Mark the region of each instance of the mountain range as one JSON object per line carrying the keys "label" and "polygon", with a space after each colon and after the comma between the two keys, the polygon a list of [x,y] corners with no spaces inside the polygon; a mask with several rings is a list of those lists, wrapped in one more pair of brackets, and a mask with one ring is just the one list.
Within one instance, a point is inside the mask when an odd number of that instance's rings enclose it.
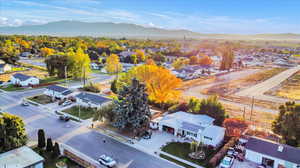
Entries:
{"label": "mountain range", "polygon": [[109,37],[120,38],[124,37],[129,38],[143,38],[156,39],[174,38],[179,39],[188,38],[201,39],[205,38],[220,39],[249,39],[284,40],[300,40],[300,34],[284,33],[286,34],[260,34],[250,35],[228,34],[204,34],[182,29],[178,30],[174,30],[151,27],[147,27],[134,24],[122,23],[100,22],[88,23],[90,22],[72,21],[59,21],[55,22],[50,22],[46,24],[38,25],[27,25],[16,27],[0,27],[0,34],[8,34],[37,35],[67,36],[82,36],[105,37]]}

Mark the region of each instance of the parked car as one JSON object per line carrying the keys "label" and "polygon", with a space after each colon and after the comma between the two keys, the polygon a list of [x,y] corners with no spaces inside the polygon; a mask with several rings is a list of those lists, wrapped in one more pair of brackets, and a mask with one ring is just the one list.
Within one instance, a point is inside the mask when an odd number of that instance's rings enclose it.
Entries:
{"label": "parked car", "polygon": [[233,148],[229,148],[228,152],[227,150],[227,155],[235,157],[238,157],[236,156],[240,153],[238,152]]}
{"label": "parked car", "polygon": [[233,165],[234,159],[234,157],[232,156],[225,156],[221,162],[219,168],[229,168]]}
{"label": "parked car", "polygon": [[62,106],[64,106],[64,107],[72,104],[72,101],[69,100],[65,101],[63,104],[62,102]]}
{"label": "parked car", "polygon": [[60,115],[59,118],[61,120],[66,121],[66,122],[70,120],[70,117],[66,115]]}
{"label": "parked car", "polygon": [[27,102],[23,102],[22,105],[25,106],[29,106],[29,103]]}
{"label": "parked car", "polygon": [[117,162],[113,159],[110,157],[106,155],[101,155],[99,159],[98,158],[99,163],[104,165],[108,167],[112,167],[116,165]]}

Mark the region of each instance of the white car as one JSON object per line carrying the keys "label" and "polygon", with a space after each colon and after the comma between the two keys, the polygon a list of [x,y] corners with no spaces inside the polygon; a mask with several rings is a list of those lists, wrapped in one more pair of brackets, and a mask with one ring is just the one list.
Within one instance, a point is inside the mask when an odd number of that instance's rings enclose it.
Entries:
{"label": "white car", "polygon": [[106,155],[101,155],[99,159],[98,158],[99,163],[109,167],[112,167],[116,165],[116,161],[110,157]]}
{"label": "white car", "polygon": [[64,107],[72,104],[72,101],[68,100],[66,101],[62,104],[63,107],[64,105]]}
{"label": "white car", "polygon": [[230,156],[225,156],[221,162],[219,168],[229,168],[233,165],[234,159],[234,157]]}

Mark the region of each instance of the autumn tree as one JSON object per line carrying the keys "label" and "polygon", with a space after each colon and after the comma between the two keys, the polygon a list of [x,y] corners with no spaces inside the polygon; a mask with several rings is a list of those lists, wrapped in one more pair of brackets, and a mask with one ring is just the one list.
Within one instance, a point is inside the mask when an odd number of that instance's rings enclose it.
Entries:
{"label": "autumn tree", "polygon": [[199,60],[197,56],[191,56],[189,59],[189,63],[192,65],[198,64]]}
{"label": "autumn tree", "polygon": [[223,123],[223,127],[226,128],[226,135],[229,136],[233,136],[238,137],[242,135],[242,134],[248,127],[247,123],[243,120],[236,118],[226,118]]}
{"label": "autumn tree", "polygon": [[86,79],[90,73],[91,72],[90,65],[90,57],[85,53],[81,47],[77,48],[76,52],[75,52],[71,50],[67,53],[68,58],[69,56],[71,66],[70,67],[70,72],[73,77],[79,79],[77,78],[82,78]]}
{"label": "autumn tree", "polygon": [[181,93],[182,92],[177,89],[181,87],[182,82],[181,79],[179,79],[168,70],[160,66],[154,65],[142,65],[131,68],[126,74],[124,74],[120,79],[120,83],[124,83],[125,84],[130,85],[131,81],[131,79],[135,78],[146,85],[146,90],[149,96],[150,100],[160,104],[163,105],[163,104],[171,101],[175,101],[180,97]]}
{"label": "autumn tree", "polygon": [[221,45],[217,48],[217,52],[222,58],[221,64],[220,66],[220,70],[229,70],[233,67],[232,66],[234,60],[234,56],[233,47],[231,44],[227,43]]}
{"label": "autumn tree", "polygon": [[135,53],[137,57],[139,62],[141,62],[145,61],[146,57],[144,51],[142,50],[136,50]]}
{"label": "autumn tree", "polygon": [[108,57],[107,57],[106,61],[106,65],[105,68],[108,73],[114,73],[121,72],[122,70],[122,64],[120,62],[118,55],[114,54],[112,54]]}
{"label": "autumn tree", "polygon": [[25,145],[27,141],[27,138],[25,129],[25,125],[23,121],[20,117],[6,113],[5,113],[1,116],[0,114],[0,153],[1,153],[20,147]]}
{"label": "autumn tree", "polygon": [[11,64],[15,64],[19,59],[19,55],[20,53],[19,49],[15,47],[14,43],[10,40],[6,40],[2,45],[0,48],[0,59],[1,59],[7,63]]}
{"label": "autumn tree", "polygon": [[48,57],[45,60],[46,67],[49,75],[52,76],[56,76],[60,78],[65,78],[66,73],[65,72],[66,68],[69,71],[71,68],[70,60],[68,56],[64,55],[52,55]]}
{"label": "autumn tree", "polygon": [[199,64],[204,66],[208,66],[212,64],[213,62],[213,61],[209,56],[205,55],[203,56],[199,59]]}
{"label": "autumn tree", "polygon": [[180,69],[184,67],[184,66],[189,64],[189,59],[181,58],[179,58],[175,60],[172,64],[172,66],[176,69]]}
{"label": "autumn tree", "polygon": [[156,65],[155,61],[152,59],[146,59],[145,64],[148,65]]}
{"label": "autumn tree", "polygon": [[45,48],[41,48],[41,50],[40,48],[41,54],[43,57],[47,57],[54,54],[55,52],[55,50],[51,48],[43,47]]}
{"label": "autumn tree", "polygon": [[118,100],[115,101],[115,108],[114,106],[113,111],[115,118],[113,124],[116,127],[120,129],[127,129],[132,130],[134,134],[138,136],[148,127],[150,120],[151,116],[150,109],[148,103],[148,97],[146,93],[145,92],[145,86],[142,84],[136,79],[132,79],[131,83],[132,84],[128,86],[124,86],[124,88],[119,92],[118,96]]}
{"label": "autumn tree", "polygon": [[272,130],[276,133],[282,136],[285,143],[286,143],[293,146],[300,146],[300,104],[295,104],[295,102],[286,102],[285,105],[281,105],[279,108],[279,114],[278,116],[272,124]]}

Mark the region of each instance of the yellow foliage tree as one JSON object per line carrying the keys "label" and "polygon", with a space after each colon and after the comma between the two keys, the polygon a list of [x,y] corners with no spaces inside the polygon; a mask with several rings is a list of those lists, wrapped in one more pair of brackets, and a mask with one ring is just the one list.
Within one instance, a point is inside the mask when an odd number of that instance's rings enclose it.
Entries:
{"label": "yellow foliage tree", "polygon": [[145,61],[146,57],[144,51],[140,50],[136,50],[135,52],[137,57],[140,61]]}
{"label": "yellow foliage tree", "polygon": [[145,83],[147,90],[147,94],[149,95],[149,99],[157,103],[163,104],[172,101],[176,101],[180,97],[181,93],[182,92],[177,89],[180,88],[182,84],[182,80],[177,78],[176,76],[172,74],[169,70],[157,65],[142,65],[132,68],[130,71],[120,78],[120,81],[127,84],[130,84],[132,78],[136,78],[141,82]]}
{"label": "yellow foliage tree", "polygon": [[41,54],[42,56],[47,57],[54,54],[55,52],[55,50],[50,48],[44,47],[45,48],[41,48]]}
{"label": "yellow foliage tree", "polygon": [[66,54],[70,57],[70,61],[72,65],[71,67],[72,67],[69,71],[72,75],[73,77],[78,78],[88,77],[91,71],[90,66],[90,62],[91,62],[89,57],[88,54],[84,53],[83,49],[80,47],[75,51],[77,52],[74,52],[71,50]]}
{"label": "yellow foliage tree", "polygon": [[105,68],[108,73],[114,73],[121,72],[122,70],[122,64],[120,62],[118,55],[114,54],[112,54],[108,57],[107,57],[106,61],[106,65]]}
{"label": "yellow foliage tree", "polygon": [[172,66],[176,69],[180,69],[184,66],[188,64],[189,64],[189,59],[181,58],[179,58],[175,60],[172,64]]}

